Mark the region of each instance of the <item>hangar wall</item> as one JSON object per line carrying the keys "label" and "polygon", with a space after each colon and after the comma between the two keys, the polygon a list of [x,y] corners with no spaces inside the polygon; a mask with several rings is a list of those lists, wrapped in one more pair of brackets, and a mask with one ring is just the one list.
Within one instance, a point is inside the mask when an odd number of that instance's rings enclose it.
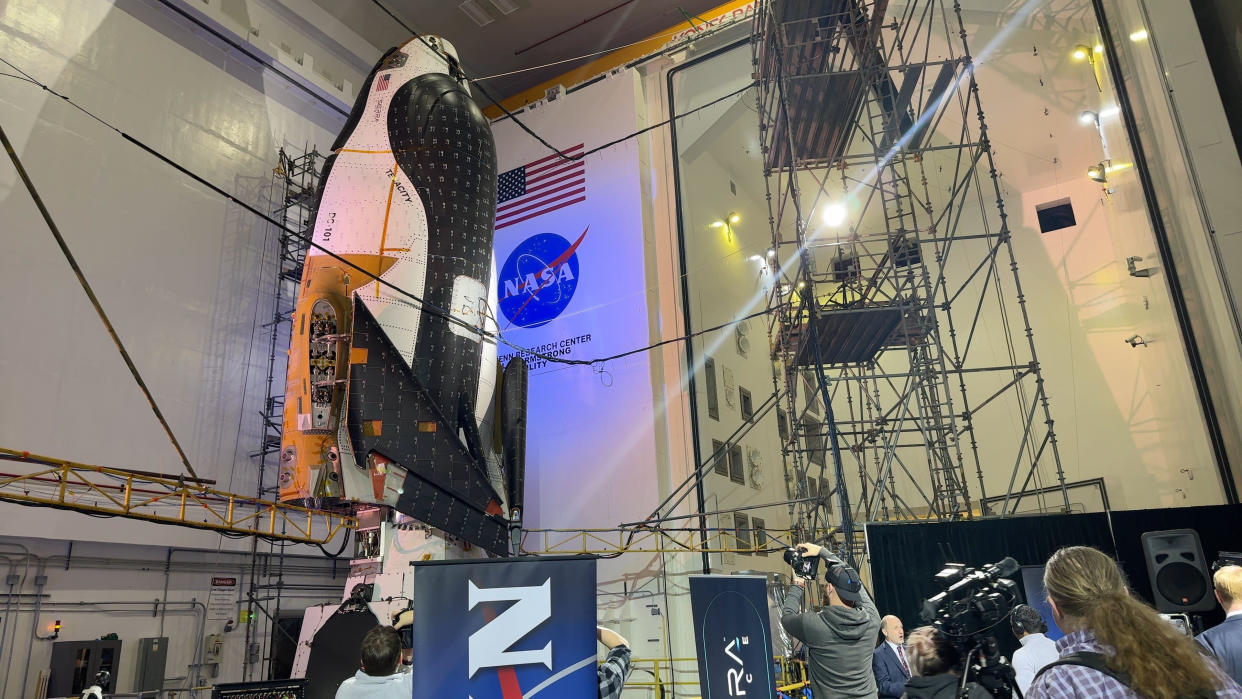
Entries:
{"label": "hangar wall", "polygon": [[[7,631],[0,654],[0,697],[33,696],[40,673],[47,674],[52,650],[52,623],[61,620],[60,641],[91,640],[115,632],[122,643],[115,688],[121,692],[133,691],[137,651],[139,638],[168,636],[169,644],[165,674],[169,688],[243,680],[247,625],[251,626],[260,661],[249,666],[250,678],[264,677],[272,632],[263,616],[225,631],[225,621],[210,619],[205,608],[214,576],[238,577],[238,609],[245,609],[241,600],[251,571],[249,552],[212,551],[119,544],[53,542],[25,537],[0,537],[0,563],[23,580],[16,595],[0,604]],[[280,619],[301,618],[304,607],[325,602],[339,602],[339,590],[344,584],[348,567],[325,559],[288,558]],[[222,635],[220,663],[197,666],[207,635]],[[261,583],[272,579],[262,575],[267,561],[260,561]],[[37,595],[43,595],[35,624]],[[36,585],[38,576],[46,576],[46,585]]]}
{"label": "hangar wall", "polygon": [[[275,238],[261,221],[166,166],[85,115],[31,85],[6,77],[0,99],[0,118],[65,237],[200,476],[216,480],[218,489],[254,493],[254,469],[247,455],[258,446],[270,302]],[[0,56],[245,202],[268,210],[271,173],[279,149],[327,148],[344,119],[330,96],[294,84],[210,35],[157,0],[123,0],[114,4],[79,0],[15,1],[0,9]],[[12,168],[0,168],[0,209],[12,244],[0,263],[0,294],[23,302],[5,304],[0,319],[4,326],[23,330],[0,356],[0,389],[8,397],[0,406],[0,445],[76,461],[175,474],[184,470]],[[2,505],[21,516],[3,517],[0,533],[215,547],[219,537],[187,530]]]}
{"label": "hangar wall", "polygon": [[[266,354],[275,240],[263,223],[161,163],[40,88],[6,76],[0,79],[0,120],[57,223],[200,475],[233,492],[253,493],[256,486],[250,454],[258,443]],[[285,64],[278,69],[303,83],[301,88],[227,46],[157,0],[11,0],[0,5],[0,56],[246,202],[266,210],[277,150],[327,149],[344,120],[329,92]],[[245,590],[251,542],[180,528],[0,503],[0,561],[20,577],[6,621],[0,662],[13,662],[0,685],[0,696],[16,697],[48,667],[51,641],[31,640],[34,594],[46,594],[37,632],[46,637],[50,620],[62,619],[61,640],[83,640],[116,631],[123,642],[120,689],[129,690],[138,638],[169,635],[168,686],[183,685],[203,634],[222,633],[224,621],[206,621],[191,600],[206,601],[212,573],[238,575]],[[0,256],[0,325],[8,329],[0,362],[0,445],[90,463],[177,474],[182,467],[6,157],[0,169],[0,226],[7,249]],[[283,613],[299,617],[306,605],[338,599],[344,582],[315,547],[290,547],[286,553],[313,554],[318,561],[296,560],[285,579],[293,587],[282,595]],[[225,635],[219,682],[242,680],[246,624]],[[260,657],[268,655],[269,626],[261,617],[254,622]],[[357,39],[350,47],[371,53],[352,61],[368,67],[380,51]],[[144,605],[57,606],[57,602],[142,601]],[[278,15],[262,15],[264,35],[278,35]],[[308,37],[299,54],[337,53],[337,47],[313,46]],[[153,612],[156,599],[170,601],[165,619]],[[255,5],[231,3],[233,14],[244,17]],[[327,27],[337,39],[352,34],[343,26]],[[41,563],[47,582],[35,587]]]}

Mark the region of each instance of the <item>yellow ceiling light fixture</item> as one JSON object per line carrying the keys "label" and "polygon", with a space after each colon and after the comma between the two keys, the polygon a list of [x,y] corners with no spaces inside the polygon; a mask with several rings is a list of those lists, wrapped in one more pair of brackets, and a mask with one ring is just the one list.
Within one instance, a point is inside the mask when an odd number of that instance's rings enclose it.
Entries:
{"label": "yellow ceiling light fixture", "polygon": [[1080,44],[1076,46],[1071,54],[1071,57],[1079,61],[1091,59],[1092,53],[1091,48],[1083,44]]}
{"label": "yellow ceiling light fixture", "polygon": [[731,212],[729,215],[728,220],[730,224],[735,224],[740,222],[740,217],[738,214]]}

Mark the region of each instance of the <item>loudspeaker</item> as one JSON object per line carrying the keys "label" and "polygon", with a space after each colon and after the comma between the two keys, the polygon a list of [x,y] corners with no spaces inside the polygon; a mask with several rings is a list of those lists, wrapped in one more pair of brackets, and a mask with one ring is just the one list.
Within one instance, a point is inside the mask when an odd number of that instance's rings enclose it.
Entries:
{"label": "loudspeaker", "polygon": [[1211,611],[1216,603],[1212,590],[1211,579],[1197,532],[1190,529],[1171,530],[1142,533],[1141,540],[1153,593],[1153,600],[1158,611],[1166,613],[1186,613]]}

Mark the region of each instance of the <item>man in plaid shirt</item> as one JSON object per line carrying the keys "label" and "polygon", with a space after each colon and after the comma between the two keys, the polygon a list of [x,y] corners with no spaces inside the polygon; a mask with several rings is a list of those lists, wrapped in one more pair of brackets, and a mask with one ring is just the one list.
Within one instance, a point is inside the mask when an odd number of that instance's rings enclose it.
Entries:
{"label": "man in plaid shirt", "polygon": [[1198,652],[1192,640],[1174,628],[1147,605],[1133,597],[1115,561],[1096,549],[1078,546],[1060,549],[1049,560],[1045,569],[1044,582],[1055,621],[1069,633],[1056,643],[1060,659],[1045,667],[1034,680],[1026,699],[1084,699],[1206,697],[1242,699],[1242,689],[1220,670],[1215,663]]}
{"label": "man in plaid shirt", "polygon": [[619,699],[630,670],[631,658],[631,651],[626,640],[614,631],[601,627],[597,627],[597,637],[602,644],[609,649],[606,659],[598,668],[598,699]]}

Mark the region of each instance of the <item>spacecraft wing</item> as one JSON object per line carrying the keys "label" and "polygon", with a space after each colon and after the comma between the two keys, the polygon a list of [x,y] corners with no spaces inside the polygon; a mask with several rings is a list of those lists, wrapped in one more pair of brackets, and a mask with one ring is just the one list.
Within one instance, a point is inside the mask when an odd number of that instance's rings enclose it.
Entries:
{"label": "spacecraft wing", "polygon": [[404,468],[406,475],[396,500],[398,511],[499,554],[506,553],[507,524],[500,516],[500,499],[476,460],[469,453],[438,406],[402,358],[365,304],[355,302],[347,420],[357,468],[373,468],[376,460],[392,462]]}

